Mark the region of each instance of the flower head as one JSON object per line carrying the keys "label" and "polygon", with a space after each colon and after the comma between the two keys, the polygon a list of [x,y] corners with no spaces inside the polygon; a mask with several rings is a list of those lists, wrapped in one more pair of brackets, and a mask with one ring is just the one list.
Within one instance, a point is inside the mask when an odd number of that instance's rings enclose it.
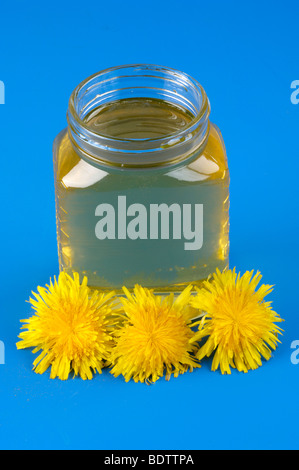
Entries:
{"label": "flower head", "polygon": [[64,272],[59,275],[58,281],[54,278],[46,288],[38,287],[38,294],[33,293],[35,299],[30,298],[30,302],[36,313],[27,320],[21,320],[25,325],[20,329],[28,329],[19,335],[22,341],[17,343],[17,349],[33,347],[33,352],[42,351],[33,364],[36,373],[42,374],[51,366],[51,378],[58,377],[63,380],[67,379],[71,371],[76,375],[80,375],[82,379],[91,379],[95,371],[101,372],[104,363],[108,358],[113,345],[113,339],[111,334],[114,321],[112,316],[113,310],[112,302],[113,292],[106,294],[95,291],[91,293],[85,276],[81,284],[78,273],[74,273],[73,278]]}
{"label": "flower head", "polygon": [[195,349],[194,345],[190,344],[190,340],[194,334],[190,327],[191,319],[191,309],[189,305],[191,287],[186,288],[175,300],[173,294],[163,298],[155,294],[150,290],[136,285],[132,294],[124,287],[125,297],[121,298],[124,311],[123,324],[116,332],[116,345],[112,352],[111,361],[113,367],[111,372],[116,377],[122,374],[127,382],[132,378],[137,382],[154,382],[162,376],[165,370],[167,380],[172,374],[176,377],[190,368],[191,372],[194,367],[198,367],[197,360],[190,355]]}
{"label": "flower head", "polygon": [[221,372],[231,374],[230,367],[236,368],[240,371],[246,372],[250,369],[255,369],[262,365],[261,356],[267,360],[271,357],[271,348],[276,349],[279,334],[282,330],[274,323],[283,321],[271,307],[271,302],[264,301],[264,297],[272,291],[272,286],[263,284],[256,290],[262,276],[258,271],[253,277],[253,271],[247,272],[242,276],[236,274],[235,269],[222,272],[217,270],[211,280],[205,281],[202,288],[197,290],[197,294],[191,302],[193,306],[205,314],[199,323],[199,329],[192,341],[199,341],[208,336],[205,343],[201,346],[196,355],[199,360],[206,356],[210,356],[215,351],[212,364],[212,370],[216,370],[220,366]]}

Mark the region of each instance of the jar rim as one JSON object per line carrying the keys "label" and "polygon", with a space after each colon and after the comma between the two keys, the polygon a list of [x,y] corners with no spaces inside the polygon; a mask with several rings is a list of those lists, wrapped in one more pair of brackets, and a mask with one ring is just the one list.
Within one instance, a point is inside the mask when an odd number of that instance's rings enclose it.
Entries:
{"label": "jar rim", "polygon": [[[174,156],[169,154],[179,153],[183,157],[187,150],[190,155],[190,144],[192,139],[194,148],[206,140],[209,127],[210,104],[204,89],[199,82],[186,73],[173,68],[149,64],[130,64],[128,65],[121,65],[105,69],[86,78],[74,89],[70,97],[67,115],[70,139],[73,145],[83,158],[91,159],[95,162],[120,166],[142,166],[150,164],[157,164],[157,158],[152,158],[154,153],[163,151],[163,157],[159,156],[158,162],[162,160],[167,164],[172,162]],[[102,100],[108,103],[114,100],[109,98],[114,94],[109,88],[119,80],[131,79],[137,80],[146,79],[159,79],[164,86],[169,88],[167,92],[173,101],[180,98],[188,106],[192,116],[191,120],[182,128],[166,135],[152,138],[120,138],[116,136],[106,135],[91,129],[88,123],[83,120],[91,106]],[[148,155],[143,161],[138,163],[136,156],[141,153]],[[131,89],[155,89],[163,90],[160,88],[135,86]],[[182,94],[173,91],[173,86],[178,86]],[[91,103],[85,101],[89,93],[91,97]],[[176,147],[177,151],[169,152],[170,147]],[[126,90],[122,88],[113,91]]]}
{"label": "jar rim", "polygon": [[179,130],[172,133],[163,135],[163,137],[138,139],[134,138],[120,138],[100,133],[93,130],[93,133],[100,136],[107,137],[112,140],[119,141],[135,142],[136,141],[158,141],[168,137],[172,137],[175,135],[192,128],[196,123],[200,121],[206,110],[209,105],[208,99],[205,91],[201,84],[198,81],[187,74],[171,67],[159,66],[151,64],[130,64],[128,65],[121,65],[108,68],[93,74],[82,81],[80,83],[73,91],[69,100],[69,111],[77,122],[84,128],[91,130],[87,123],[82,119],[81,119],[76,109],[76,101],[79,91],[90,83],[94,79],[105,75],[110,72],[120,71],[126,69],[131,69],[158,70],[172,73],[176,76],[184,77],[186,83],[193,86],[200,91],[203,98],[203,102],[200,110],[196,116],[193,115],[192,118],[188,124]]}

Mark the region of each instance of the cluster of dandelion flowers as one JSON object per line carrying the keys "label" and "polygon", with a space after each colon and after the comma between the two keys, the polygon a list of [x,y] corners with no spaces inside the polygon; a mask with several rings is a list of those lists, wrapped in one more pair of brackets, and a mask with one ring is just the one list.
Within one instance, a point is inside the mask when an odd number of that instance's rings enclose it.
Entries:
{"label": "cluster of dandelion flowers", "polygon": [[235,269],[222,272],[218,270],[210,280],[204,282],[203,287],[197,290],[197,294],[190,303],[204,314],[199,324],[199,328],[192,341],[200,341],[207,339],[199,349],[196,355],[199,360],[214,353],[212,365],[212,370],[216,370],[220,367],[222,373],[231,374],[230,366],[240,371],[247,372],[251,369],[255,369],[262,365],[262,357],[267,360],[271,357],[271,349],[276,349],[278,341],[278,335],[283,331],[275,323],[283,321],[277,313],[272,310],[271,303],[264,300],[265,296],[271,292],[273,286],[263,284],[256,290],[262,276],[258,271],[253,277],[253,271],[247,272],[242,276],[236,274]]}
{"label": "cluster of dandelion flowers", "polygon": [[33,293],[35,299],[30,298],[30,302],[36,313],[27,320],[22,320],[24,331],[18,336],[22,339],[17,344],[17,349],[34,347],[33,353],[41,351],[40,355],[35,360],[33,364],[36,373],[41,374],[51,367],[51,378],[57,377],[65,381],[71,372],[83,379],[91,379],[96,371],[100,373],[110,355],[113,344],[112,330],[115,324],[112,299],[115,293],[104,294],[96,291],[92,292],[88,286],[86,276],[80,284],[78,272],[71,277],[63,271],[60,276],[44,288],[38,286],[38,294]]}
{"label": "cluster of dandelion flowers", "polygon": [[190,294],[192,287],[188,287],[175,299],[173,294],[163,297],[156,295],[150,290],[137,285],[131,294],[127,289],[123,288],[126,296],[120,299],[124,310],[122,326],[115,333],[116,346],[112,349],[111,359],[112,368],[111,372],[115,377],[122,375],[127,383],[132,377],[135,382],[154,382],[165,374],[168,380],[172,374],[176,377],[180,374],[199,366],[193,354],[196,348],[190,341],[194,333],[190,327],[191,321]]}

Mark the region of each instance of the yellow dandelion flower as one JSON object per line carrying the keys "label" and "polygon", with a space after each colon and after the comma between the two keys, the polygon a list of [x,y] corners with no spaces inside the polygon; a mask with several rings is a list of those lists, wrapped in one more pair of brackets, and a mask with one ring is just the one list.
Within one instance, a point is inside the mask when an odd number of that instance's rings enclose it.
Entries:
{"label": "yellow dandelion flower", "polygon": [[172,373],[176,378],[179,374],[199,366],[196,360],[191,354],[196,348],[189,342],[194,332],[190,329],[191,317],[190,296],[191,286],[187,288],[174,300],[174,295],[163,297],[154,294],[151,290],[136,285],[132,294],[124,287],[123,289],[126,296],[120,299],[124,309],[123,322],[120,328],[115,332],[116,340],[116,345],[112,352],[111,361],[113,367],[111,372],[115,377],[123,375],[127,383],[132,377],[135,382],[154,382],[165,374],[168,381]]}
{"label": "yellow dandelion flower", "polygon": [[283,321],[271,307],[271,303],[263,300],[272,291],[273,286],[263,284],[256,290],[262,276],[258,271],[253,277],[253,271],[247,272],[242,276],[236,274],[235,269],[222,272],[218,270],[210,280],[204,282],[203,287],[197,290],[197,294],[191,302],[192,306],[200,310],[204,315],[198,323],[199,329],[191,341],[199,341],[206,337],[206,342],[201,346],[196,355],[199,361],[205,356],[209,357],[215,350],[212,365],[212,371],[217,370],[219,366],[222,373],[231,374],[230,366],[240,371],[247,372],[251,369],[255,369],[262,365],[262,357],[268,360],[271,356],[271,348],[275,349],[279,341],[277,337],[283,330],[274,323]]}
{"label": "yellow dandelion flower", "polygon": [[30,318],[22,321],[25,325],[20,329],[28,329],[18,335],[22,340],[16,344],[18,349],[33,347],[33,353],[42,351],[33,364],[36,373],[42,374],[51,366],[51,378],[58,377],[62,380],[66,380],[72,371],[75,376],[80,375],[82,379],[91,379],[96,371],[101,372],[105,362],[109,357],[113,344],[112,332],[113,320],[111,315],[113,311],[112,298],[115,293],[104,294],[96,291],[92,292],[87,285],[87,276],[80,285],[79,275],[74,273],[73,278],[62,271],[57,281],[54,277],[54,284],[50,279],[50,285],[46,285],[46,288],[38,287],[38,294],[33,293],[35,299],[30,298],[30,302],[36,313]]}

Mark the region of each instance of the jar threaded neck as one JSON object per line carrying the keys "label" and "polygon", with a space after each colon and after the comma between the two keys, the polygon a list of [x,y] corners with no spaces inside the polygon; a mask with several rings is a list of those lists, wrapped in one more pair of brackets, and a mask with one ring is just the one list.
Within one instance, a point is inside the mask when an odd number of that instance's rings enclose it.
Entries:
{"label": "jar threaded neck", "polygon": [[[67,116],[70,140],[76,151],[81,157],[97,166],[104,166],[123,168],[140,168],[173,166],[190,158],[201,150],[206,143],[209,132],[209,122],[210,106],[206,93],[200,84],[185,73],[170,68],[153,65],[137,64],[110,68],[98,73],[88,78],[76,87],[70,98]],[[132,138],[119,138],[102,134],[91,128],[85,118],[95,109],[118,99],[137,98],[158,98],[187,110],[193,117],[185,127],[163,137],[138,139]]]}

